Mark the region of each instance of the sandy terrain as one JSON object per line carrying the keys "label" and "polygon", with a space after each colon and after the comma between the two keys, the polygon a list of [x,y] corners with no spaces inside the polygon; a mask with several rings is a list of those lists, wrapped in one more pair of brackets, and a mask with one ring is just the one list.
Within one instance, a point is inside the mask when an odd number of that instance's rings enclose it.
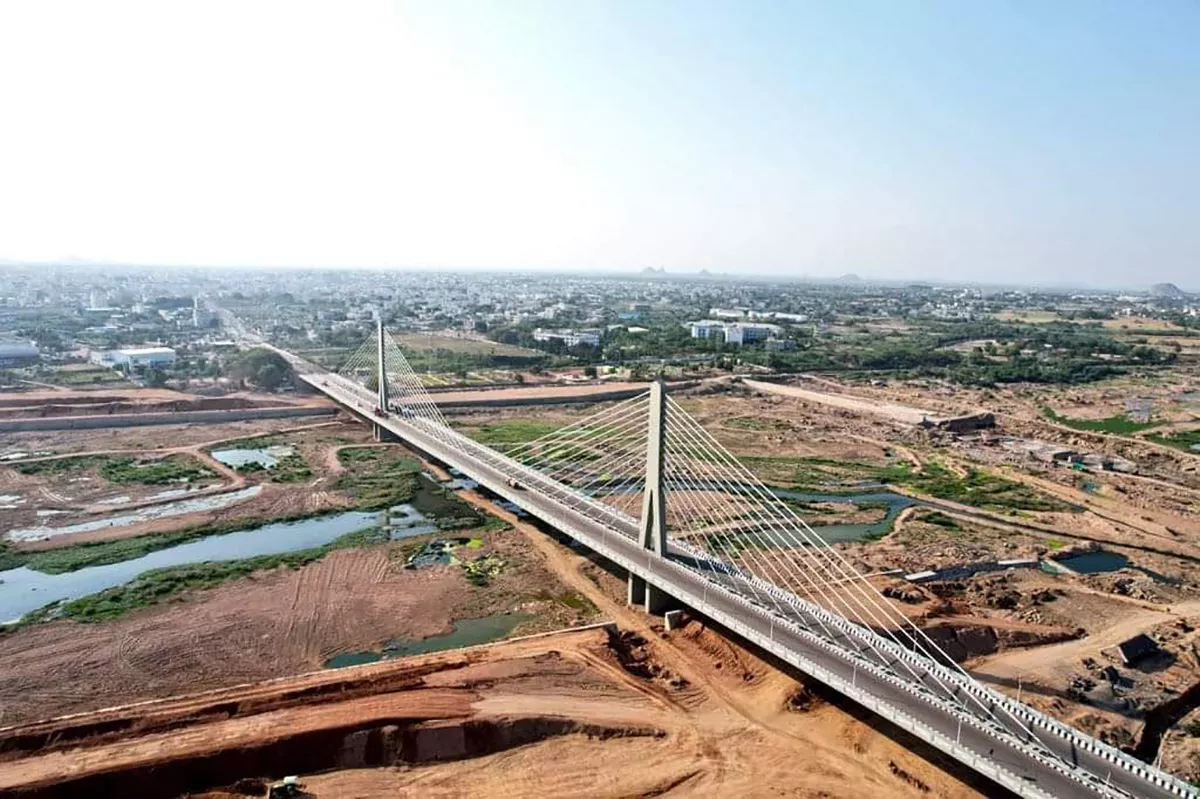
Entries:
{"label": "sandy terrain", "polygon": [[537,599],[543,590],[559,595],[554,577],[526,547],[521,536],[510,531],[486,534],[488,546],[508,562],[503,572],[482,589],[471,586],[457,566],[441,566],[406,571],[394,545],[335,551],[320,561],[296,570],[282,568],[178,598],[102,625],[60,621],[36,625],[0,636],[0,725],[124,702],[298,673],[320,667],[326,658],[339,652],[375,649],[392,638],[413,639],[448,632],[453,618],[476,618],[513,609],[537,615],[521,629],[534,630],[588,618],[589,609],[575,610],[557,601]]}
{"label": "sandy terrain", "polygon": [[470,391],[449,391],[436,393],[431,396],[437,404],[465,404],[481,402],[498,402],[502,401],[519,404],[523,401],[554,399],[565,400],[578,397],[582,401],[594,395],[625,391],[630,391],[647,388],[646,383],[612,383],[593,383],[574,385],[552,385],[516,388],[485,389]]}
{"label": "sandy terrain", "polygon": [[[139,795],[154,796],[154,788],[228,786],[240,779],[300,773],[306,789],[322,797],[377,796],[648,796],[668,791],[697,796],[726,791],[745,796],[977,796],[975,790],[747,654],[720,643],[711,633],[693,627],[659,642],[638,645],[638,655],[602,630],[582,631],[321,674],[14,730],[0,731],[0,740],[25,748],[29,755],[0,763],[0,788],[45,786],[73,778],[75,788],[140,786]],[[672,686],[646,672],[657,666],[650,651],[681,646],[701,664],[712,661],[704,682]],[[130,738],[87,732],[120,719],[137,719],[144,733]],[[731,697],[733,693],[751,696],[755,710]],[[152,784],[142,776],[150,766],[156,770]],[[243,795],[227,789],[209,796]],[[55,744],[55,729],[68,742]]]}

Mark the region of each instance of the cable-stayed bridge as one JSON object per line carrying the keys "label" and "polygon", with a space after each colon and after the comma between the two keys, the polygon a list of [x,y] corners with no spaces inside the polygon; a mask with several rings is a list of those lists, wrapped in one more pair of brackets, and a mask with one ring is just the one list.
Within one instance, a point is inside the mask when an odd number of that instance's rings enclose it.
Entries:
{"label": "cable-stayed bridge", "polygon": [[1200,797],[1190,785],[980,684],[954,662],[843,556],[750,472],[655,382],[641,395],[613,405],[542,438],[500,452],[452,430],[383,325],[335,374],[280,349],[303,381],[369,421],[380,437],[395,437],[467,476],[629,571],[629,600],[657,613],[675,602],[692,608],[1015,793],[1025,797]]}

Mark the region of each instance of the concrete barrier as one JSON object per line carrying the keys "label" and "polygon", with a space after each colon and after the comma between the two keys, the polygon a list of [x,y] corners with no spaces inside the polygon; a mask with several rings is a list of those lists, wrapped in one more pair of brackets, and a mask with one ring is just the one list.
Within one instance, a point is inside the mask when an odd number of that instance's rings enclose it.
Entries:
{"label": "concrete barrier", "polygon": [[322,416],[335,416],[339,409],[335,407],[300,406],[296,407],[228,410],[192,411],[176,413],[156,413],[63,417],[48,417],[0,421],[0,432],[57,431],[179,424],[217,424],[244,420]]}

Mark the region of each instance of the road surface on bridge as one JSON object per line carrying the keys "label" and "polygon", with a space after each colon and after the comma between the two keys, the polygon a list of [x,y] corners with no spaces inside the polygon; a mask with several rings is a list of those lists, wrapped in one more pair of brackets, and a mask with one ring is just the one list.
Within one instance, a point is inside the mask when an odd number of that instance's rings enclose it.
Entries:
{"label": "road surface on bridge", "polygon": [[[907,650],[890,649],[871,632],[793,596],[779,613],[750,601],[767,588],[728,566],[705,563],[703,553],[685,551],[675,542],[667,559],[640,547],[636,521],[607,505],[581,495],[456,432],[404,414],[378,417],[372,392],[344,378],[310,369],[300,375],[307,383],[411,445],[477,480],[480,484],[747,639],[1024,797],[1128,796],[1149,799],[1198,795],[1137,761],[1133,761],[1020,705],[1020,712],[1040,721],[1031,725],[1036,740],[1022,739],[980,712],[970,715],[947,699],[945,685],[958,697],[976,696],[993,709],[1014,704]],[[311,366],[283,351],[297,365]]]}

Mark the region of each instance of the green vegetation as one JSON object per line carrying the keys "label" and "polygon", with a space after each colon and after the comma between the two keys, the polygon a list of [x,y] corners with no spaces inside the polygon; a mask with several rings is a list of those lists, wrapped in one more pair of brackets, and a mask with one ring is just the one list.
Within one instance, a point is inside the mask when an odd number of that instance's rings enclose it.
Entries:
{"label": "green vegetation", "polygon": [[1043,495],[1020,483],[977,469],[969,469],[965,477],[959,477],[938,463],[927,463],[921,473],[912,473],[900,482],[916,491],[939,498],[977,507],[996,510],[1059,511],[1077,510],[1073,506]]}
{"label": "green vegetation", "polygon": [[52,604],[26,615],[20,626],[61,618],[90,623],[113,620],[137,609],[162,602],[187,590],[211,588],[229,580],[247,576],[255,572],[281,567],[298,568],[320,559],[335,549],[354,547],[386,542],[389,537],[377,528],[369,528],[347,534],[324,546],[291,552],[229,561],[216,561],[170,567],[145,572],[129,583],[71,601]]}
{"label": "green vegetation", "polygon": [[589,614],[594,614],[598,612],[598,608],[588,599],[582,595],[575,592],[569,591],[557,595],[547,590],[542,590],[534,598],[539,601],[556,602],[574,610]]}
{"label": "green vegetation", "polygon": [[951,517],[939,511],[932,511],[923,513],[917,517],[917,520],[944,528],[948,530],[957,530],[961,529],[958,523]]}
{"label": "green vegetation", "polygon": [[302,455],[292,454],[278,459],[277,464],[269,469],[270,479],[278,483],[301,482],[309,479],[314,475]]}
{"label": "green vegetation", "polygon": [[826,493],[846,491],[848,486],[860,486],[864,483],[899,483],[911,474],[911,465],[906,462],[883,466],[819,458],[738,455],[739,460],[764,481],[812,493]]}
{"label": "green vegetation", "polygon": [[1078,430],[1084,431],[1109,433],[1119,435],[1127,435],[1160,425],[1162,422],[1135,422],[1122,415],[1118,415],[1099,420],[1080,419],[1061,416],[1048,407],[1043,407],[1043,414],[1049,419],[1059,424]]}
{"label": "green vegetation", "polygon": [[506,563],[503,559],[494,554],[488,554],[471,560],[464,560],[458,561],[459,566],[464,570],[466,578],[471,584],[481,588],[487,586],[491,577],[498,575],[503,569]]}
{"label": "green vegetation", "polygon": [[362,447],[341,449],[338,458],[348,468],[333,485],[333,489],[346,492],[354,497],[360,509],[381,509],[412,501],[419,489],[418,478],[421,468],[420,462],[410,456],[385,448]]}
{"label": "green vegetation", "polygon": [[518,444],[533,441],[557,430],[561,426],[555,424],[523,420],[512,420],[491,424],[484,424],[476,430],[470,433],[471,437],[483,444],[490,446]]}
{"label": "green vegetation", "polygon": [[1146,436],[1147,439],[1156,443],[1182,450],[1192,452],[1200,451],[1200,430],[1189,430],[1187,431],[1179,431],[1166,434],[1151,434]]}
{"label": "green vegetation", "polygon": [[292,371],[287,361],[280,355],[272,350],[259,347],[240,353],[229,363],[227,372],[230,377],[240,380],[267,391],[274,391],[290,379]]}
{"label": "green vegetation", "polygon": [[176,455],[157,460],[140,460],[130,457],[94,455],[17,463],[14,468],[22,474],[59,474],[97,468],[99,475],[108,481],[117,484],[138,484],[157,485],[181,482],[188,482],[216,476],[214,472],[186,455]]}

